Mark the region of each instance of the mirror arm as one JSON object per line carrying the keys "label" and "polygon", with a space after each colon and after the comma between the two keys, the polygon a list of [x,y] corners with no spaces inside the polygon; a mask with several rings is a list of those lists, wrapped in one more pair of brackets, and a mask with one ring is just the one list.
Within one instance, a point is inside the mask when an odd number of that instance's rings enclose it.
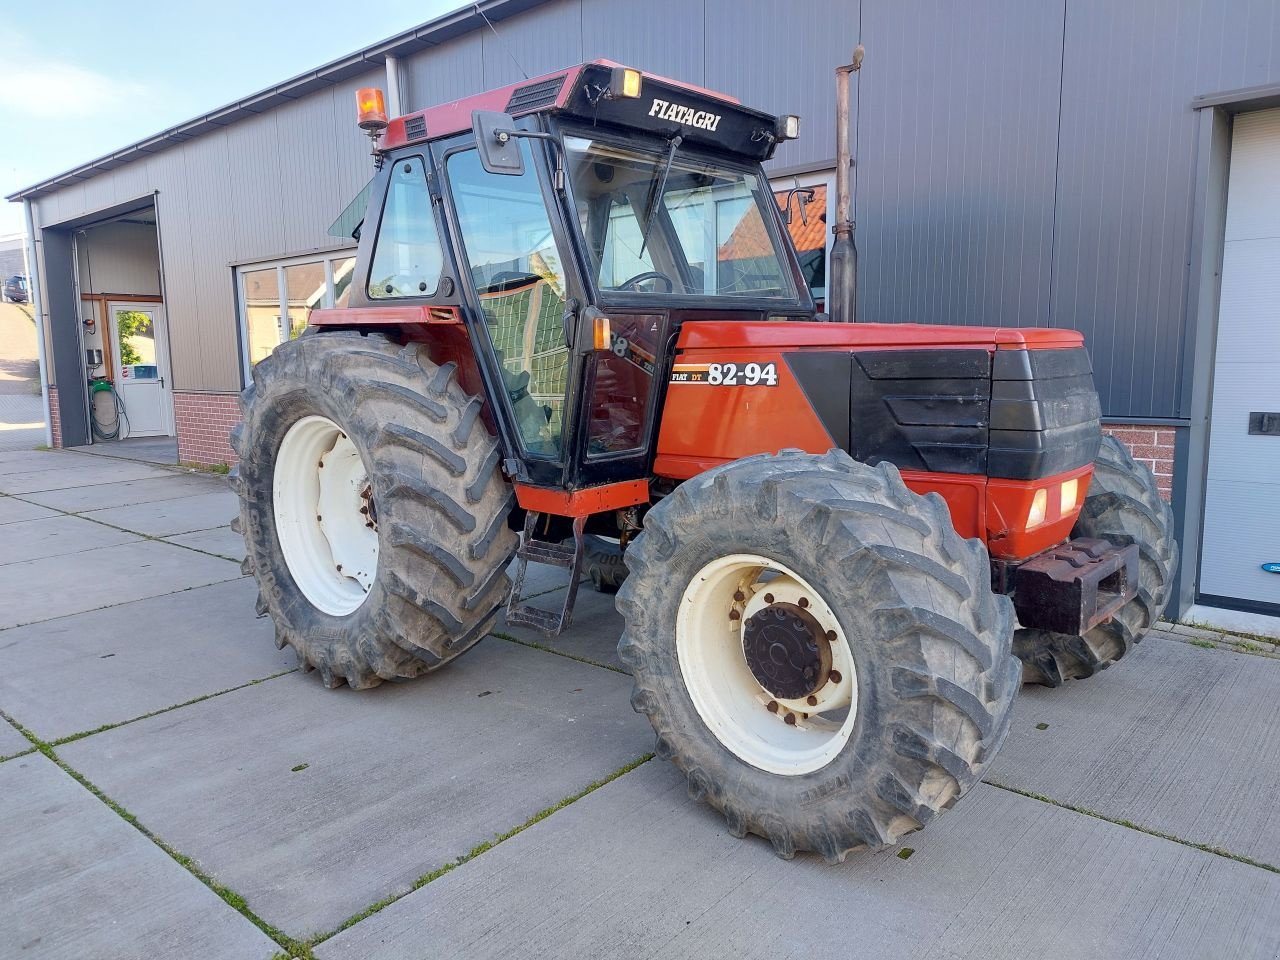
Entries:
{"label": "mirror arm", "polygon": [[565,188],[565,173],[562,146],[558,138],[554,135],[546,132],[510,129],[512,130],[497,130],[494,134],[533,139],[540,139],[548,142],[552,145],[555,156],[554,185],[557,192],[563,192]]}

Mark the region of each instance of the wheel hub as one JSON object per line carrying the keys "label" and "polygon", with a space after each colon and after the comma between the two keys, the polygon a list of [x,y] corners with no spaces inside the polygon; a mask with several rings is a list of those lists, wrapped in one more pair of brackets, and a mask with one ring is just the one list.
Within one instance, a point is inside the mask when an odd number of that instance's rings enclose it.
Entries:
{"label": "wheel hub", "polygon": [[820,689],[827,683],[832,665],[831,649],[824,630],[815,617],[802,607],[792,603],[776,602],[758,611],[745,622],[743,633],[743,650],[749,669],[762,687],[777,698],[791,700],[804,698]]}
{"label": "wheel hub", "polygon": [[278,449],[273,470],[273,495],[277,531],[284,560],[297,587],[317,609],[334,616],[345,616],[355,611],[369,594],[376,576],[379,551],[377,514],[371,482],[358,448],[340,425],[322,415],[303,416],[286,431]]}

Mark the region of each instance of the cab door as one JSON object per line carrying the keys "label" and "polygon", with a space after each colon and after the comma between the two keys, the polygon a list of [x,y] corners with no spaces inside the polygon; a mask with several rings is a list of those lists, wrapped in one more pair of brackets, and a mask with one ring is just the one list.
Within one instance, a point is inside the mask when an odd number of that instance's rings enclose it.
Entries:
{"label": "cab door", "polygon": [[581,296],[570,248],[555,214],[556,208],[529,140],[519,139],[525,169],[519,176],[486,173],[469,136],[449,143],[438,157],[448,187],[460,279],[473,322],[473,340],[485,355],[481,361],[493,378],[509,440],[533,483],[562,485],[572,450],[572,392],[578,377],[565,334]]}

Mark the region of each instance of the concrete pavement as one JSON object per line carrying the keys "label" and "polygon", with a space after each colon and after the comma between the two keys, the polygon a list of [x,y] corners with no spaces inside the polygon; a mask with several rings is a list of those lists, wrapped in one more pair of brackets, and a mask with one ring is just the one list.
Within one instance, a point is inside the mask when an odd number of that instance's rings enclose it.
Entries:
{"label": "concrete pavement", "polygon": [[[621,623],[609,599],[582,588],[573,629],[553,642],[506,626],[452,666],[413,683],[329,692],[273,645],[270,622],[253,617],[254,584],[239,573],[240,544],[227,527],[236,505],[220,478],[74,452],[0,452],[0,712],[0,834],[0,957],[310,956],[334,960],[431,957],[888,957],[1273,958],[1280,954],[1280,820],[1272,798],[1280,770],[1280,660],[1253,646],[1206,650],[1192,633],[1156,633],[1113,670],[1057,690],[1024,689],[1008,741],[988,779],[952,812],[896,849],[828,866],[815,856],[780,862],[765,841],[732,839],[715,813],[690,799],[672,767],[647,758],[653,734],[628,705],[630,683],[613,651]],[[554,605],[563,579],[540,570],[536,580]]]}

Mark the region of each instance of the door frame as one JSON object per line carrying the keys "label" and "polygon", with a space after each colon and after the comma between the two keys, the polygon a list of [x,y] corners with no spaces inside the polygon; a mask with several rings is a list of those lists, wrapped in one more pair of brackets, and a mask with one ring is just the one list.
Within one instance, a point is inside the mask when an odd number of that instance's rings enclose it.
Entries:
{"label": "door frame", "polygon": [[114,344],[118,343],[114,308],[136,306],[157,310],[159,323],[155,325],[156,338],[156,359],[160,374],[160,385],[163,401],[161,405],[164,431],[164,436],[176,437],[176,430],[171,363],[168,333],[167,313],[162,298],[154,296],[132,296],[113,294],[103,294],[96,297],[101,303],[106,325],[104,341],[108,345],[111,356],[109,370],[112,383],[119,386],[119,358]]}
{"label": "door frame", "polygon": [[[1186,290],[1182,357],[1183,383],[1178,412],[1189,414],[1187,427],[1176,432],[1173,498],[1175,505],[1175,531],[1183,552],[1168,616],[1179,619],[1200,599],[1199,578],[1203,548],[1203,529],[1207,490],[1211,411],[1226,220],[1227,191],[1234,117],[1240,113],[1280,107],[1280,83],[1265,86],[1217,92],[1194,97],[1189,105],[1196,115],[1194,139],[1196,163],[1191,210],[1191,238]],[[1206,598],[1205,604],[1227,608],[1227,604]]]}

